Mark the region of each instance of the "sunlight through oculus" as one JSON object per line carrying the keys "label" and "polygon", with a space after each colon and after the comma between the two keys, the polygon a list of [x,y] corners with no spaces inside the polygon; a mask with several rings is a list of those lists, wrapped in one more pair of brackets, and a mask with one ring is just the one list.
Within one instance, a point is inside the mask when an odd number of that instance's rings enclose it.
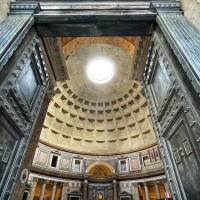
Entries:
{"label": "sunlight through oculus", "polygon": [[104,57],[96,57],[89,61],[88,65],[87,66],[87,74],[90,80],[97,83],[105,83],[112,79],[112,78],[114,74],[114,64],[112,60],[108,58]]}

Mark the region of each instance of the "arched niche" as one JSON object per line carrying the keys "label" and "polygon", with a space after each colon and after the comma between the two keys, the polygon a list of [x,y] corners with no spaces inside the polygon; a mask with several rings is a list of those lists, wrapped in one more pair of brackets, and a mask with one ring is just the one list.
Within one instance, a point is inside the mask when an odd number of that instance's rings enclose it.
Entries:
{"label": "arched niche", "polygon": [[106,163],[96,163],[92,165],[91,165],[88,170],[88,174],[90,178],[91,177],[97,179],[106,179],[112,177],[113,172],[113,168],[109,165]]}

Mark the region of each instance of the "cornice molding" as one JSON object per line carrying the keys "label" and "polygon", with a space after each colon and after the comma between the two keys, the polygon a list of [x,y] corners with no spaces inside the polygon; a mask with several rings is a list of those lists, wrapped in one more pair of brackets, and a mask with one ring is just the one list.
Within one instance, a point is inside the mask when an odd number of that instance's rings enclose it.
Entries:
{"label": "cornice molding", "polygon": [[36,2],[35,3],[31,2],[30,3],[28,2],[11,2],[10,5],[10,13],[9,13],[10,15],[15,14],[29,14],[38,13],[40,10],[40,4]]}
{"label": "cornice molding", "polygon": [[169,13],[176,12],[181,12],[181,6],[180,1],[168,1],[170,0],[166,1],[167,0],[163,1],[154,1],[156,0],[152,1],[151,2],[150,10],[157,13],[164,12],[171,12]]}

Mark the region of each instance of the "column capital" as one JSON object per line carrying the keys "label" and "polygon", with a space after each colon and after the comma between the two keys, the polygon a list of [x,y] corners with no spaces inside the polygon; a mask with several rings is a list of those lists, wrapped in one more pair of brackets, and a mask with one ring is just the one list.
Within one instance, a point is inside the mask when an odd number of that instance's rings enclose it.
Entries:
{"label": "column capital", "polygon": [[63,182],[62,185],[62,187],[67,187],[67,183],[65,182]]}
{"label": "column capital", "polygon": [[134,183],[134,187],[138,187],[139,185],[139,183]]}
{"label": "column capital", "polygon": [[40,182],[43,184],[47,184],[48,180],[44,179],[40,179]]}
{"label": "column capital", "polygon": [[54,181],[53,182],[53,186],[56,186],[58,182]]}
{"label": "column capital", "polygon": [[33,177],[33,181],[31,182],[38,182],[39,178],[38,180],[38,177]]}
{"label": "column capital", "polygon": [[113,179],[113,184],[116,184],[117,182],[117,180],[115,179]]}
{"label": "column capital", "polygon": [[88,179],[84,179],[84,184],[88,184]]}
{"label": "column capital", "polygon": [[147,182],[142,182],[144,186],[147,186]]}
{"label": "column capital", "polygon": [[168,183],[167,179],[163,179],[163,181],[162,179],[163,183]]}

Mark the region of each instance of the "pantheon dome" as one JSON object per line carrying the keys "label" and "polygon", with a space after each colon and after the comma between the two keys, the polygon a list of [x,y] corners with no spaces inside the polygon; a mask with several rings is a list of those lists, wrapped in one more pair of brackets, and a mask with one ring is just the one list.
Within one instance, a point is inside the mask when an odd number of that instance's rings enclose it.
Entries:
{"label": "pantheon dome", "polygon": [[[132,59],[134,52],[134,43],[135,37],[130,37],[124,38],[120,37],[116,38],[76,38],[64,44],[66,39],[62,38],[65,57],[69,80],[57,82],[55,90],[55,95],[49,105],[42,132],[40,137],[40,141],[51,146],[71,152],[86,154],[102,155],[106,155],[126,153],[141,150],[156,144],[156,140],[151,121],[148,108],[141,81],[128,79],[132,63]],[[106,82],[100,83],[90,78],[88,74],[88,66],[91,61],[96,59],[99,62],[109,60],[113,66],[112,78]],[[103,68],[105,75],[106,71],[100,64],[99,68]],[[95,63],[96,67],[99,64]]]}
{"label": "pantheon dome", "polygon": [[200,22],[200,0],[108,0],[1,0],[0,7],[0,200],[189,200],[200,200],[200,100]]}

